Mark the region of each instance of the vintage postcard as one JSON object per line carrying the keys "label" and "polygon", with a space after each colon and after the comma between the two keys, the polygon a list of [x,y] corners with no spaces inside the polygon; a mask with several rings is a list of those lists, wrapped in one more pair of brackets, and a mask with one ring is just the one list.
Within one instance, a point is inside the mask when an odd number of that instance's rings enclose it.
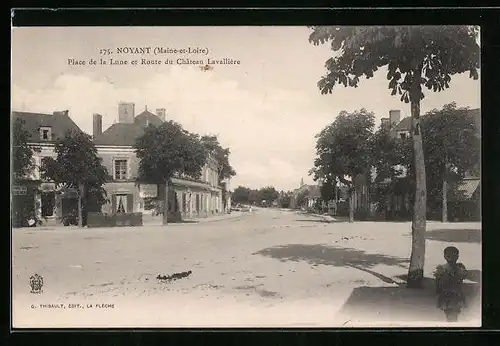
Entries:
{"label": "vintage postcard", "polygon": [[480,109],[480,28],[465,26],[375,26],[101,27],[12,27],[11,133],[12,317],[13,328],[319,327],[323,328],[481,326]]}

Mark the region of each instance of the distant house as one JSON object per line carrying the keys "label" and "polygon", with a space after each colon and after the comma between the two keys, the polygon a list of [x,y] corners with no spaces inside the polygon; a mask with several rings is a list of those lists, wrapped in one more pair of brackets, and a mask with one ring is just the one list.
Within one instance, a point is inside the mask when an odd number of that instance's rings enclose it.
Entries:
{"label": "distant house", "polygon": [[[112,125],[102,133],[102,117],[98,114],[93,115],[94,142],[99,154],[103,158],[103,163],[111,174],[112,180],[104,186],[111,202],[103,206],[102,211],[106,213],[130,212],[152,212],[156,207],[157,211],[164,198],[164,187],[137,182],[138,174],[139,160],[136,156],[134,147],[136,139],[141,136],[148,125],[158,126],[165,121],[166,109],[157,109],[155,115],[146,109],[135,117],[135,107],[133,103],[119,103],[118,108],[118,116],[119,122]],[[169,212],[186,218],[203,217],[226,212],[223,207],[230,208],[230,194],[225,195],[229,203],[223,203],[222,187],[219,185],[218,162],[210,156],[202,170],[201,178],[197,180],[178,175],[172,179],[173,188],[169,188]]]}
{"label": "distant house", "polygon": [[[453,218],[459,218],[457,215],[462,211],[467,215],[460,218],[478,219],[479,216],[480,164],[466,172],[465,179],[458,186],[458,191],[468,191],[464,194],[458,194],[450,188],[449,194],[451,204],[448,209]],[[405,171],[393,186],[392,192],[388,197],[385,206],[386,208],[385,213],[387,218],[410,218],[412,213],[412,205],[410,205],[410,201],[408,189],[409,184],[408,177]],[[400,120],[400,110],[391,110],[389,113],[389,118],[381,118],[381,126],[389,126],[391,137],[403,140],[410,138],[411,132],[411,117],[406,117]],[[476,124],[478,140],[481,138],[481,114],[480,109],[472,109],[468,111]]]}
{"label": "distant house", "polygon": [[309,191],[306,197],[306,204],[308,209],[312,209],[316,207],[319,200],[320,202],[321,200],[321,189],[319,185],[311,185],[313,186],[309,186]]}
{"label": "distant house", "polygon": [[480,198],[481,186],[480,178],[472,177],[468,177],[459,183],[455,190],[450,189],[448,200],[448,205],[449,221],[481,221]]}
{"label": "distant house", "polygon": [[21,119],[24,123],[24,129],[29,133],[28,144],[34,149],[33,158],[36,168],[26,177],[14,177],[13,186],[13,207],[15,224],[23,224],[23,220],[29,215],[34,215],[40,221],[50,223],[60,221],[68,206],[74,202],[77,196],[75,190],[62,190],[52,182],[42,180],[40,173],[40,167],[44,158],[48,157],[57,158],[54,150],[56,140],[64,137],[67,131],[81,131],[69,116],[69,110],[50,113],[41,113],[12,111],[12,120]]}
{"label": "distant house", "polygon": [[303,180],[302,178],[300,184],[298,188],[292,191],[290,198],[290,208],[293,209],[298,209],[302,207],[303,207],[300,203],[301,201],[299,199],[301,195],[306,193],[310,190],[312,186],[304,184]]}

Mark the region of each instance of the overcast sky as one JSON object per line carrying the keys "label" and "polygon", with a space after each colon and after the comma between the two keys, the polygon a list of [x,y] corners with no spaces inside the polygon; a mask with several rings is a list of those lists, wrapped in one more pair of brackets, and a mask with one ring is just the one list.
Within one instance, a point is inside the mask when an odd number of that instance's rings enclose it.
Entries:
{"label": "overcast sky", "polygon": [[[325,71],[324,62],[332,54],[327,45],[316,47],[308,42],[309,29],[302,27],[160,27],[150,28],[124,27],[116,28],[97,27],[93,28],[14,28],[12,32],[12,109],[17,110],[50,113],[55,110],[68,109],[71,117],[85,132],[92,133],[92,113],[102,113],[104,130],[117,119],[119,101],[135,102],[137,115],[147,106],[153,113],[156,108],[167,108],[167,117],[180,123],[190,132],[218,134],[221,145],[231,148],[231,162],[237,173],[231,184],[233,188],[240,185],[256,188],[271,185],[281,191],[297,188],[302,177],[306,183],[314,183],[308,173],[313,163],[315,151],[314,135],[332,121],[341,110],[367,109],[376,113],[377,123],[393,109],[400,109],[403,117],[409,115],[409,105],[401,103],[397,96],[390,96],[385,67],[370,80],[363,80],[357,89],[337,88],[332,95],[321,95],[316,84]],[[175,65],[149,66],[69,66],[67,60],[71,58],[87,61],[91,58],[98,59],[100,48],[114,49],[125,46],[133,47],[208,48],[209,54],[142,56],[151,59],[175,59],[179,57],[195,59],[217,59],[228,58],[242,61],[240,65],[216,66],[212,71],[202,72],[199,67]],[[440,93],[427,93],[421,107],[422,113],[455,100],[459,106],[480,107],[480,84],[464,75],[453,77],[450,89]],[[129,60],[136,58],[129,55],[121,58]]]}

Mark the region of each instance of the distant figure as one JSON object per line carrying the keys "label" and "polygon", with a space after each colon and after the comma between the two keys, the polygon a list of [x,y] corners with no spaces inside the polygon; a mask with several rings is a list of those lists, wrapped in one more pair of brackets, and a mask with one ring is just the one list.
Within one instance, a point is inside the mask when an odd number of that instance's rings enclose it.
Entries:
{"label": "distant figure", "polygon": [[459,250],[455,247],[448,247],[444,249],[444,258],[447,262],[446,264],[437,266],[434,275],[436,279],[436,292],[438,296],[437,303],[437,307],[443,310],[445,313],[447,321],[452,322],[456,322],[462,309],[466,307],[466,303],[465,296],[462,289],[462,284],[467,275],[467,271],[465,267],[462,263],[457,263],[459,256]]}
{"label": "distant figure", "polygon": [[35,227],[36,225],[36,218],[34,214],[35,213],[30,213],[30,214],[27,221],[29,227]]}

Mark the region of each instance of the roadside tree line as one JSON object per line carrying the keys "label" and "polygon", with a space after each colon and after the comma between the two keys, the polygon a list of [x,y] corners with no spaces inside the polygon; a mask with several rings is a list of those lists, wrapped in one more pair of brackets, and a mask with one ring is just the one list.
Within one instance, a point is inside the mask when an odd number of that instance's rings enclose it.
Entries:
{"label": "roadside tree line", "polygon": [[[168,121],[159,126],[149,125],[145,130],[142,136],[136,139],[135,152],[139,160],[137,183],[143,183],[164,185],[166,190],[164,202],[163,224],[167,224],[168,197],[168,189],[174,176],[179,175],[199,180],[203,168],[209,155],[218,162],[219,184],[223,189],[223,202],[228,192],[222,181],[237,174],[229,162],[230,149],[222,147],[217,136],[203,136],[187,131],[179,124],[173,121]],[[80,131],[68,131],[64,137],[56,140],[54,149],[56,158],[47,157],[42,160],[40,170],[41,178],[55,183],[57,188],[72,188],[78,192],[78,213],[79,225],[83,226],[85,215],[90,211],[100,211],[101,206],[108,201],[104,185],[112,179],[107,169],[103,164],[91,136]],[[24,177],[35,169],[34,154],[38,149],[28,145],[29,134],[24,127],[24,122],[20,119],[16,119],[13,127],[12,146],[13,175],[16,180]]]}
{"label": "roadside tree line", "polygon": [[232,193],[231,198],[233,203],[237,204],[252,205],[262,205],[271,206],[275,201],[279,201],[282,199],[280,197],[284,194],[283,191],[279,192],[273,186],[269,186],[263,187],[259,189],[252,189],[247,187],[241,186],[237,186]]}
{"label": "roadside tree line", "polygon": [[[317,136],[317,155],[311,173],[315,180],[323,181],[322,196],[325,201],[332,200],[337,180],[346,186],[348,191],[349,221],[354,222],[354,203],[355,179],[360,176],[364,176],[370,195],[370,201],[376,204],[380,212],[387,208],[386,202],[389,195],[397,190],[409,196],[410,204],[414,201],[415,183],[415,176],[411,138],[392,132],[389,126],[382,125],[375,131],[374,114],[364,109],[350,113],[342,111],[334,122],[325,127]],[[421,117],[421,126],[422,138],[426,170],[427,210],[442,209],[442,222],[447,222],[448,190],[459,194],[457,187],[467,173],[480,169],[480,141],[475,120],[467,108],[458,108],[454,102],[443,106],[440,110],[434,109]],[[405,184],[398,183],[401,177],[405,177]]]}

